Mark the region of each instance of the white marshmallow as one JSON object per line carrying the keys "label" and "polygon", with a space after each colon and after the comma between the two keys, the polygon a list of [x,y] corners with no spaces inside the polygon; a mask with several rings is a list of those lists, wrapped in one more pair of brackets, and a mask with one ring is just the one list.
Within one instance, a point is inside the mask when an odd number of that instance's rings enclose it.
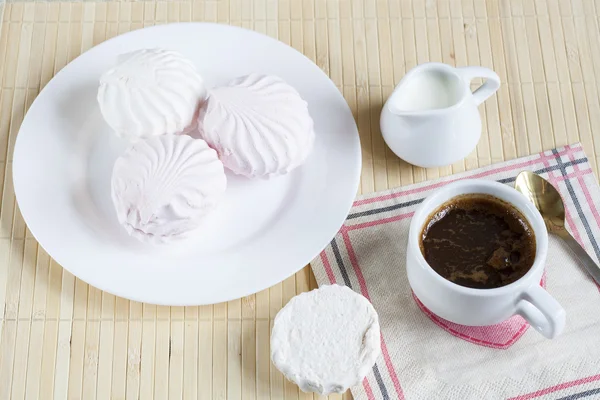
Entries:
{"label": "white marshmallow", "polygon": [[115,163],[112,176],[112,198],[119,221],[129,234],[144,242],[153,243],[164,243],[174,240],[187,237],[189,233],[198,228],[204,216],[216,207],[226,188],[226,178],[223,166],[214,150],[209,148],[205,141],[184,135],[164,135],[135,142]]}
{"label": "white marshmallow", "polygon": [[295,89],[278,77],[253,74],[235,79],[226,86],[216,88],[210,91],[206,104],[201,108],[198,127],[201,137],[216,149],[225,166],[235,173],[251,177],[269,177],[287,173],[304,162],[312,149],[315,136],[312,119],[308,111],[307,104]]}
{"label": "white marshmallow", "polygon": [[369,301],[346,286],[330,285],[294,297],[275,317],[271,338],[271,357],[274,364],[287,378],[295,383],[305,392],[316,392],[323,395],[331,393],[341,393],[353,386],[359,384],[373,366],[380,352],[380,328],[377,313]]}
{"label": "white marshmallow", "polygon": [[177,52],[159,49],[144,49],[122,55],[119,64],[101,75],[97,99],[103,116],[119,137],[135,140],[141,138],[182,132],[191,125],[195,125],[197,113],[200,103],[206,98],[206,88],[193,63]]}

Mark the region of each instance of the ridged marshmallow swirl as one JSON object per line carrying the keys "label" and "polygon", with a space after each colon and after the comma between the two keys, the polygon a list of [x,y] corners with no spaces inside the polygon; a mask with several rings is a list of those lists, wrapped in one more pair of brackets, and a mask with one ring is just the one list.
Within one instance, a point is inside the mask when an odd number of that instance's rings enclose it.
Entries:
{"label": "ridged marshmallow swirl", "polygon": [[215,151],[209,147],[205,141],[184,135],[165,135],[137,141],[115,163],[112,176],[112,198],[119,221],[129,234],[144,242],[161,243],[184,237],[199,226],[203,217],[216,207],[226,188],[226,178],[223,166]]}
{"label": "ridged marshmallow swirl", "polygon": [[109,70],[101,76],[97,99],[103,116],[119,137],[135,140],[141,138],[181,132],[194,123],[199,105],[205,99],[206,93],[205,86],[193,63],[177,52],[159,49],[144,49],[122,55],[122,61],[114,68]]}
{"label": "ridged marshmallow swirl", "polygon": [[206,104],[201,108],[199,122],[199,133],[218,153],[225,166],[235,173],[251,177],[266,177],[285,174],[304,162],[312,149],[314,140],[313,120],[309,114],[307,104],[295,89],[278,77],[253,74],[235,79],[226,86],[216,88],[210,91]]}

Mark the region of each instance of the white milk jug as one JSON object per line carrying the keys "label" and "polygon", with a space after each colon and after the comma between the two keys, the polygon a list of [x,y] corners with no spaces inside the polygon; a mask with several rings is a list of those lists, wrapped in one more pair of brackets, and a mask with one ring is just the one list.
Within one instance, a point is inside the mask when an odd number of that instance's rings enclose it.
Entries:
{"label": "white milk jug", "polygon": [[[455,68],[449,65],[440,63],[425,63],[414,68],[405,75],[386,102],[381,113],[380,124],[384,139],[390,148],[396,155],[409,163],[422,167],[437,167],[449,165],[467,156],[476,146],[481,135],[482,123],[477,107],[499,89],[500,83],[498,75],[492,70],[482,67],[465,67]],[[471,80],[479,77],[487,79],[483,85],[473,92],[469,89]]]}

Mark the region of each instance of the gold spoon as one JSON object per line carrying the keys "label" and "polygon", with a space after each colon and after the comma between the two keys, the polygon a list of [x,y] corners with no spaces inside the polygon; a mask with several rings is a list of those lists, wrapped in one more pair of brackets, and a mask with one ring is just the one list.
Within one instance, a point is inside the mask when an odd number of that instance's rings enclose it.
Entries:
{"label": "gold spoon", "polygon": [[546,224],[548,231],[562,238],[571,249],[584,266],[588,272],[599,285],[600,283],[600,268],[577,241],[570,235],[565,226],[565,211],[563,201],[559,193],[550,183],[540,176],[528,171],[523,171],[516,177],[515,188],[532,202],[540,212]]}

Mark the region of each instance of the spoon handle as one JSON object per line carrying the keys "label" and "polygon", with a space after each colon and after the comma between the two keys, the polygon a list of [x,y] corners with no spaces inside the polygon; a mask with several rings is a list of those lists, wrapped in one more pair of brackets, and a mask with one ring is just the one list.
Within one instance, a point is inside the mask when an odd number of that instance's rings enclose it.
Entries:
{"label": "spoon handle", "polygon": [[589,255],[585,250],[572,236],[566,229],[562,229],[556,232],[566,243],[571,249],[583,265],[588,272],[596,282],[596,283],[600,284],[600,267]]}

